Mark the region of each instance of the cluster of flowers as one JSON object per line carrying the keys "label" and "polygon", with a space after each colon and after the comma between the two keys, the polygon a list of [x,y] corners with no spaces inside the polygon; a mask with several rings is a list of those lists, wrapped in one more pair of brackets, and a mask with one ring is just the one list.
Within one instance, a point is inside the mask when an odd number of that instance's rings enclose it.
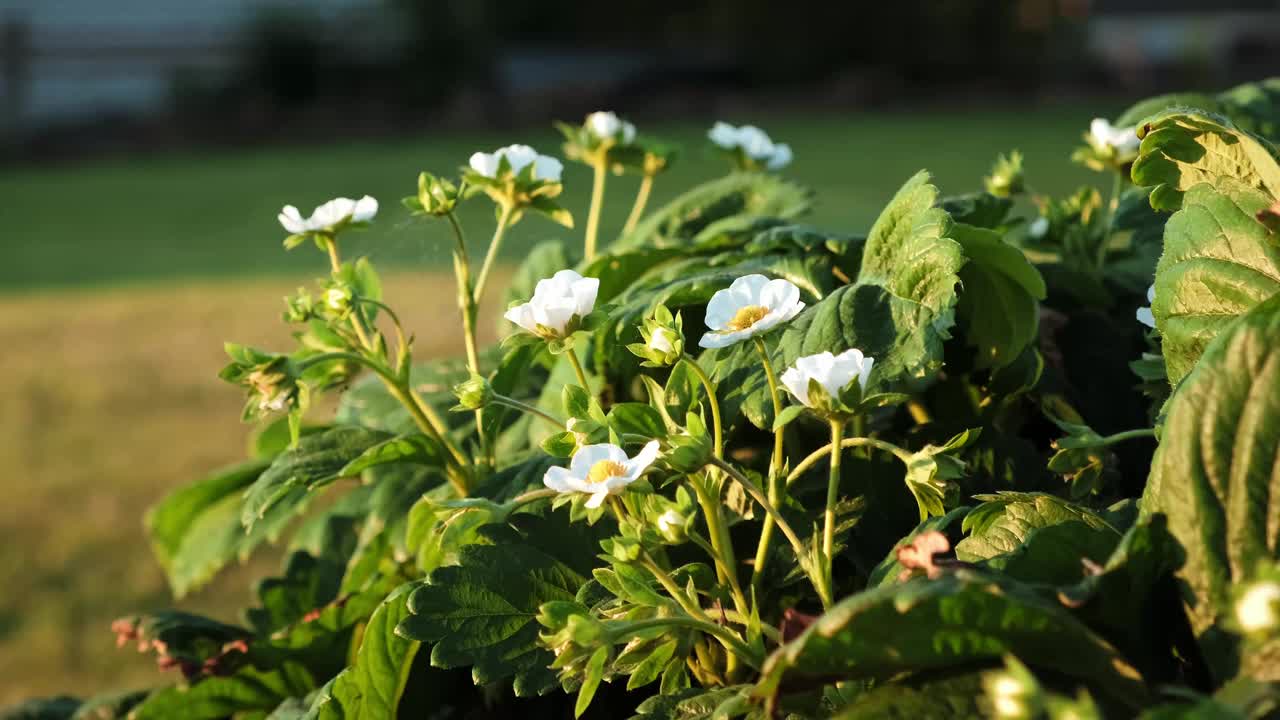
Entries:
{"label": "cluster of flowers", "polygon": [[[798,287],[789,281],[755,274],[737,278],[729,287],[714,294],[707,307],[705,320],[708,330],[698,342],[703,348],[723,348],[765,333],[797,316],[805,306]],[[607,443],[580,447],[567,468],[552,467],[543,478],[545,486],[560,493],[584,493],[590,496],[585,506],[597,508],[609,495],[619,493],[640,477],[658,459],[658,442],[648,444],[632,458],[620,447]],[[562,339],[574,334],[581,319],[593,311],[599,286],[598,279],[584,277],[572,270],[563,270],[537,283],[532,299],[509,309],[505,317],[526,331],[546,339]],[[802,357],[781,375],[781,381],[800,405],[816,410],[824,409],[819,399],[811,395],[812,388],[819,387],[830,397],[838,397],[855,382],[859,392],[865,391],[874,361],[855,348],[836,355],[828,352]],[[646,349],[667,354],[684,344],[675,326],[663,325],[650,330]]]}

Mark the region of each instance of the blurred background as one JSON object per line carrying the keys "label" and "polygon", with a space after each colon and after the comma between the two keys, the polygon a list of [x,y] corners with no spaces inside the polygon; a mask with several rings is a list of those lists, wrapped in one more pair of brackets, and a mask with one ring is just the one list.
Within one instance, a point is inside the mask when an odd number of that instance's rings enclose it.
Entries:
{"label": "blurred background", "polygon": [[[422,355],[456,353],[459,336],[444,227],[410,221],[399,205],[422,169],[449,174],[475,151],[521,141],[554,152],[553,119],[576,121],[593,109],[616,109],[647,133],[672,139],[685,147],[677,167],[658,179],[655,204],[726,169],[702,147],[713,120],[758,124],[796,152],[788,175],[818,191],[815,225],[863,231],[896,187],[920,167],[931,169],[944,193],[974,190],[998,152],[1020,149],[1035,190],[1055,194],[1101,180],[1066,160],[1093,116],[1113,116],[1136,99],[1171,90],[1213,90],[1280,72],[1280,3],[1275,0],[907,0],[885,3],[738,0],[502,2],[491,0],[0,0],[0,401],[0,466],[5,469],[0,528],[0,705],[28,695],[146,685],[157,671],[128,648],[115,650],[108,622],[117,615],[172,604],[141,527],[142,512],[165,493],[241,456],[249,428],[237,423],[241,394],[216,380],[224,340],[287,348],[279,298],[325,271],[324,260],[306,247],[286,254],[275,215],[288,202],[304,210],[337,195],[378,197],[383,213],[346,251],[370,256],[387,277],[388,296],[416,332]],[[268,552],[181,604],[222,617],[249,599],[249,580],[279,562]],[[532,217],[514,230],[506,259],[514,263],[533,242],[568,233]],[[635,191],[634,180],[611,181],[604,233],[620,227]],[[567,169],[565,205],[584,219],[590,184],[588,169]],[[472,238],[488,237],[493,217],[478,201],[462,213]]]}

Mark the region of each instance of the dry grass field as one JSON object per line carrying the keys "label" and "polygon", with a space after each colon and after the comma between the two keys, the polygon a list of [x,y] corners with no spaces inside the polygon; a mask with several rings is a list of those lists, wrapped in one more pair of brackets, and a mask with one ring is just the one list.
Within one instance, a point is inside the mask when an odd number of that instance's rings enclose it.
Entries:
{"label": "dry grass field", "polygon": [[[307,278],[289,278],[213,281],[165,286],[0,296],[0,377],[6,378],[0,404],[0,465],[8,470],[6,499],[0,510],[0,646],[0,705],[34,694],[139,686],[157,682],[154,666],[128,648],[115,650],[110,620],[135,609],[163,607],[171,604],[164,580],[150,553],[140,520],[145,509],[171,489],[241,456],[250,428],[237,422],[242,396],[215,375],[224,362],[222,341],[230,338],[264,347],[288,348],[288,328],[278,321],[282,297]],[[386,292],[415,333],[420,358],[459,352],[460,325],[452,300],[452,276],[433,271],[388,276]],[[221,615],[249,601],[251,579],[275,568],[279,558],[267,551],[247,568],[235,569],[180,605]],[[480,326],[491,341],[495,305]]]}

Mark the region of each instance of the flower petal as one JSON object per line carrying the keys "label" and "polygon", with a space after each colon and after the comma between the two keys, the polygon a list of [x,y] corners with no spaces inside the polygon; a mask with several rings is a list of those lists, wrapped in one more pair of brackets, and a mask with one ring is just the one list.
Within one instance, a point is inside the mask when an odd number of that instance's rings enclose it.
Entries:
{"label": "flower petal", "polygon": [[474,152],[469,159],[469,165],[475,172],[486,177],[492,178],[496,176],[499,160],[499,155],[495,153]]}
{"label": "flower petal", "polygon": [[286,205],[278,216],[279,223],[291,234],[300,234],[306,232],[307,228],[304,221],[296,207],[291,205]]}
{"label": "flower petal", "polygon": [[537,329],[533,307],[529,302],[509,309],[504,314],[504,318],[532,333],[536,333]]}
{"label": "flower petal", "polygon": [[782,383],[801,405],[809,406],[808,391],[808,384],[807,379],[801,371],[796,367],[791,367],[784,371],[779,378]]}
{"label": "flower petal", "polygon": [[585,503],[585,507],[591,509],[599,508],[610,494],[611,493],[607,492],[597,492],[591,495]]}
{"label": "flower petal", "polygon": [[546,487],[557,492],[571,492],[576,489],[571,486],[572,474],[568,469],[562,467],[554,466],[547,469],[544,475],[543,482]]}
{"label": "flower petal", "polygon": [[656,461],[659,453],[659,441],[653,440],[646,444],[637,454],[637,455],[626,462],[628,482],[632,481],[639,477]]}
{"label": "flower petal", "polygon": [[366,195],[357,201],[353,210],[352,220],[355,222],[370,222],[376,215],[379,208],[378,201],[371,196]]}
{"label": "flower petal", "polygon": [[750,329],[730,332],[725,333],[715,332],[707,332],[700,338],[699,343],[700,347],[711,349],[728,347],[750,337],[754,334]]}

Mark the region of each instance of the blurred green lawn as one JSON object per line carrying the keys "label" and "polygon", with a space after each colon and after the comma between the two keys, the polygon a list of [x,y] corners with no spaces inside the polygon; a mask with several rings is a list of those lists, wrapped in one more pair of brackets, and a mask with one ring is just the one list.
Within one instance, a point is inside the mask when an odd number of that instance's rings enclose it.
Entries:
{"label": "blurred green lawn", "polygon": [[[416,136],[411,139],[252,150],[224,150],[69,166],[0,170],[0,347],[0,428],[0,464],[8,474],[0,516],[0,703],[61,690],[82,694],[113,687],[140,687],[167,681],[130,649],[114,650],[108,626],[112,617],[167,605],[167,592],[141,529],[141,513],[161,495],[208,470],[240,458],[247,429],[237,423],[240,394],[216,380],[223,339],[287,348],[288,330],[279,324],[280,297],[324,271],[324,260],[307,246],[285,254],[275,216],[284,203],[298,204],[305,212],[334,195],[374,194],[384,207],[374,228],[347,245],[348,254],[368,253],[388,276],[388,297],[417,334],[420,356],[457,352],[459,336],[450,278],[443,273],[451,241],[443,225],[410,222],[398,199],[414,190],[418,171],[448,172],[476,150],[522,141],[548,152],[557,147],[553,132],[540,129],[524,132]],[[818,192],[812,223],[846,231],[864,230],[899,184],[921,167],[931,170],[944,193],[976,190],[996,153],[1018,148],[1026,155],[1029,180],[1038,191],[1060,194],[1095,177],[1066,161],[1092,114],[1083,108],[1061,106],[976,112],[926,111],[842,116],[767,116],[750,118],[793,147],[797,159],[787,174]],[[706,123],[642,129],[685,143],[686,155],[655,187],[655,206],[694,183],[723,173],[723,162],[701,150]],[[182,605],[233,620],[231,609],[249,603],[248,579],[273,567],[270,556],[249,568],[231,572]],[[514,262],[536,239],[581,237],[533,216],[516,227],[505,256]],[[629,209],[636,181],[612,177],[605,228],[619,226]],[[581,167],[567,169],[565,203],[582,223],[589,193],[589,173]],[[466,207],[463,220],[478,251],[493,227],[489,209],[479,199]]]}
{"label": "blurred green lawn", "polygon": [[[337,195],[373,194],[383,205],[376,227],[348,244],[386,267],[446,263],[450,244],[445,225],[411,222],[398,200],[414,191],[417,172],[450,173],[475,150],[524,141],[546,152],[558,151],[557,135],[548,128],[516,132],[417,137],[391,141],[334,142],[323,147],[214,151],[115,161],[80,167],[0,171],[5,258],[0,265],[0,290],[206,277],[291,273],[313,266],[305,251],[280,252],[283,233],[274,218],[284,204],[296,204],[307,214],[316,204]],[[1041,191],[1060,192],[1089,176],[1064,161],[1092,115],[1071,106],[965,112],[920,111],[842,116],[752,118],[779,140],[792,144],[796,159],[787,174],[819,191],[812,222],[845,230],[865,227],[895,188],[921,167],[931,170],[944,193],[976,189],[997,152],[1022,149],[1033,181]],[[652,202],[661,203],[681,189],[723,172],[723,161],[705,151],[705,122],[651,129],[682,144],[686,150],[674,169],[658,180]],[[530,242],[572,233],[532,217],[513,230],[506,257],[516,258]],[[576,164],[565,171],[565,202],[582,225],[589,195],[590,171]],[[629,207],[637,180],[611,177],[605,223],[621,224]],[[491,227],[486,204],[479,199],[463,207],[463,219],[475,244],[486,240]]]}

